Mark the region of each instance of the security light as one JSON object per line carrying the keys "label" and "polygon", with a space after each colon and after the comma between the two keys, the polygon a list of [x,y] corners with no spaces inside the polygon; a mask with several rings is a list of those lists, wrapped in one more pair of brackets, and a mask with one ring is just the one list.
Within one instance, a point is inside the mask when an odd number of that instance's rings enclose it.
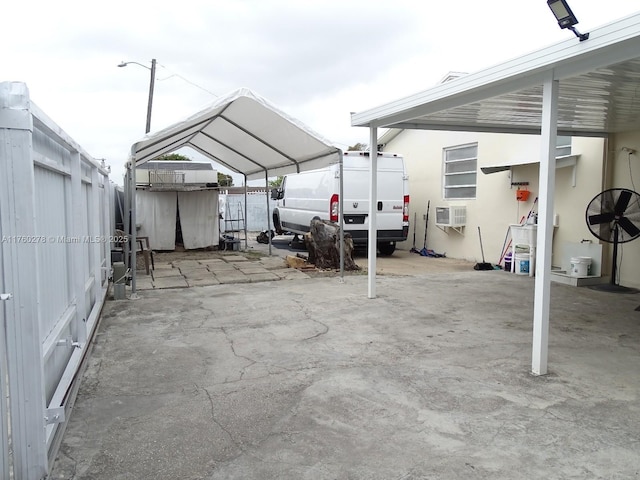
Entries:
{"label": "security light", "polygon": [[556,18],[561,29],[569,28],[581,41],[583,41],[589,38],[589,33],[581,34],[574,26],[579,22],[570,8],[566,0],[547,0],[547,4]]}

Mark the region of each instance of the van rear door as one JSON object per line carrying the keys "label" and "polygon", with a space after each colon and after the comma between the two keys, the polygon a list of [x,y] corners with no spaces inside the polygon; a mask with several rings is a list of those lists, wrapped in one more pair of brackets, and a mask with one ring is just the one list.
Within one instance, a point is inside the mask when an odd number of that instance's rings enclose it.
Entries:
{"label": "van rear door", "polygon": [[[403,218],[405,187],[406,180],[403,169],[403,160],[396,158],[378,158],[377,193],[377,203],[376,201],[378,239],[382,241],[386,240],[399,241],[403,240]],[[350,231],[357,244],[366,241],[369,224],[368,218],[369,210],[369,173],[368,168],[349,168],[344,170],[344,186],[345,196],[344,207],[345,231]]]}

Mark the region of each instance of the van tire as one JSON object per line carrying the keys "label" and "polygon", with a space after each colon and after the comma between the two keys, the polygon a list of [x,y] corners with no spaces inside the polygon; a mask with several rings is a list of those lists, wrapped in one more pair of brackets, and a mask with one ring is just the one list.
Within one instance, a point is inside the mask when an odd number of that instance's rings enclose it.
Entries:
{"label": "van tire", "polygon": [[378,246],[378,251],[379,249],[381,255],[385,256],[389,256],[393,254],[396,248],[396,243],[394,242],[391,242],[387,243],[379,243]]}

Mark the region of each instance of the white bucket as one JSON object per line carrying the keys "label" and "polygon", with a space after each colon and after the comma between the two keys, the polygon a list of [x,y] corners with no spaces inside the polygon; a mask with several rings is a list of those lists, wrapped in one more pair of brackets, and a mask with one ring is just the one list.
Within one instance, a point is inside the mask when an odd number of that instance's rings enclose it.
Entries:
{"label": "white bucket", "polygon": [[592,257],[572,257],[570,261],[570,275],[578,277],[585,277],[589,275],[589,273],[592,261]]}
{"label": "white bucket", "polygon": [[530,254],[526,253],[515,253],[515,273],[521,275],[529,275],[530,269]]}
{"label": "white bucket", "polygon": [[114,283],[113,286],[114,300],[125,300],[127,299],[126,295],[126,291],[125,284],[123,283]]}

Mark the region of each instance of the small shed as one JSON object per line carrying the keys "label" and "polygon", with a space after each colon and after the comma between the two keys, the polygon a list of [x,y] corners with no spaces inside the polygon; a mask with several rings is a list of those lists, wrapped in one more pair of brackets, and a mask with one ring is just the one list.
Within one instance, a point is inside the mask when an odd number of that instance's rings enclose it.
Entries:
{"label": "small shed", "polygon": [[218,193],[217,172],[209,162],[178,161],[166,161],[150,161],[140,166],[136,171],[136,229],[139,236],[148,237],[152,250],[175,250],[176,244],[180,244],[186,249],[198,249],[218,245],[219,241],[218,205],[219,197]]}

